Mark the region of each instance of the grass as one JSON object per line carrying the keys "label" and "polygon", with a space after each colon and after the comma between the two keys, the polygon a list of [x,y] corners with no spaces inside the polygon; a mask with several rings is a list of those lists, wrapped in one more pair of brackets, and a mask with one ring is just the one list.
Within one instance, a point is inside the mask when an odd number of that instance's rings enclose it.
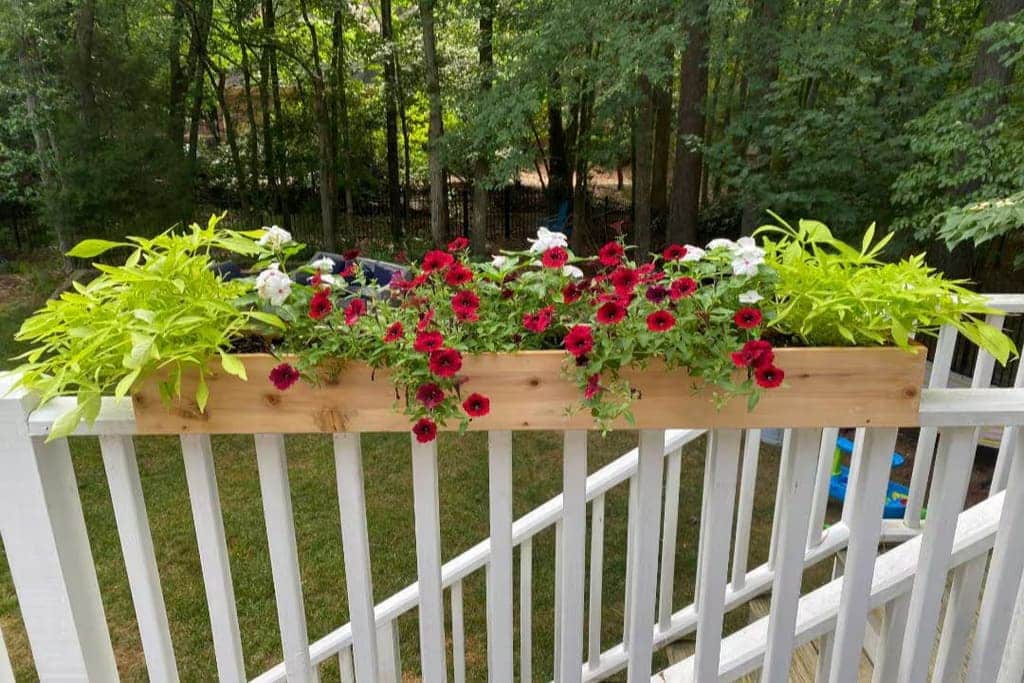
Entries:
{"label": "grass", "polygon": [[[207,610],[179,445],[173,437],[136,438],[137,455],[181,680],[215,680],[216,671]],[[282,659],[252,437],[228,436],[212,439],[247,673],[253,677]],[[334,467],[330,438],[320,435],[288,436],[289,470],[309,635],[315,640],[348,620]],[[407,434],[371,434],[363,438],[368,520],[375,598],[378,602],[416,580],[410,444]],[[145,664],[97,441],[90,438],[72,438],[72,456],[106,613],[122,680],[146,680]],[[483,434],[444,435],[439,439],[442,554],[448,560],[488,536],[486,438]],[[514,438],[514,512],[517,518],[561,491],[561,436],[554,432],[517,433]],[[703,438],[684,450],[675,582],[676,608],[692,601],[704,462]],[[620,640],[622,635],[627,493],[622,485],[607,496],[602,638],[605,649]],[[533,630],[535,679],[552,677],[554,536],[552,527],[534,539]],[[484,571],[469,576],[464,585],[468,680],[486,680],[486,625]],[[34,680],[34,670],[6,560],[0,560],[0,622],[19,680]],[[778,449],[764,447],[755,500],[750,567],[766,560],[778,464]],[[0,302],[0,357],[8,358],[19,350],[9,339],[19,320],[46,297],[42,287],[20,287],[16,295]],[[592,472],[636,445],[635,432],[615,432],[606,437],[590,434],[589,467]],[[403,667],[411,677],[419,670],[416,611],[398,620]],[[727,632],[747,622],[745,607],[728,616]],[[823,565],[805,574],[805,584],[818,584],[828,573]],[[323,680],[338,680],[337,666],[323,667]],[[659,653],[655,669],[666,664]]]}

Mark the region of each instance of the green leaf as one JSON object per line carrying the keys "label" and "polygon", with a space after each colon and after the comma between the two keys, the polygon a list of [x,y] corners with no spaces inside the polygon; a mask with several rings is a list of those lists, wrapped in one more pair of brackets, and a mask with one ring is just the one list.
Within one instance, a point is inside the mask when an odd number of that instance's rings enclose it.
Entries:
{"label": "green leaf", "polygon": [[278,315],[257,311],[252,311],[248,312],[248,317],[255,319],[282,330],[286,328],[285,324]]}
{"label": "green leaf", "polygon": [[67,252],[68,256],[79,258],[92,258],[114,248],[131,245],[127,243],[98,239],[85,239]]}
{"label": "green leaf", "polygon": [[205,379],[204,373],[200,371],[199,376],[199,380],[195,396],[200,412],[205,412],[205,408],[209,397],[209,389]]}
{"label": "green leaf", "polygon": [[221,352],[220,354],[222,367],[226,372],[243,380],[247,380],[247,376],[244,364],[237,356]]}
{"label": "green leaf", "polygon": [[54,422],[46,439],[47,443],[56,439],[65,437],[73,433],[82,419],[83,409],[81,405],[76,405],[75,407],[58,417]]}

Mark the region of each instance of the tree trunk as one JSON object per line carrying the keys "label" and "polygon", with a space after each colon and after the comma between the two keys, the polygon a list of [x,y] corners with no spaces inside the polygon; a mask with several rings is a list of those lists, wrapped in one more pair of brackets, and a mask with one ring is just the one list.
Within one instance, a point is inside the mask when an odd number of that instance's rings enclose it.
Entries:
{"label": "tree trunk", "polygon": [[313,90],[312,98],[317,131],[319,166],[319,190],[321,209],[322,236],[323,248],[330,252],[336,252],[335,232],[336,220],[335,200],[337,187],[334,163],[329,114],[326,99],[325,79],[319,52],[319,39],[314,25],[310,19],[306,0],[300,0],[300,10],[310,36],[311,44],[310,52],[313,68],[312,72]]}
{"label": "tree trunk", "polygon": [[245,188],[246,182],[246,174],[239,150],[234,122],[232,113],[229,109],[225,91],[226,74],[224,69],[215,67],[211,63],[211,71],[209,75],[212,84],[224,119],[225,133],[233,166],[243,213],[248,216],[250,212],[249,195]]}
{"label": "tree trunk", "polygon": [[252,91],[252,72],[248,49],[243,31],[243,20],[240,3],[236,3],[232,17],[233,24],[238,40],[241,59],[241,68],[245,93],[246,117],[249,128],[246,140],[249,171],[248,189],[250,206],[259,196],[259,175],[258,128]]}
{"label": "tree trunk", "polygon": [[[487,251],[487,219],[489,204],[488,177],[490,172],[489,161],[485,150],[477,149],[474,167],[473,200],[473,211],[470,238],[473,255],[484,256]],[[481,98],[485,98],[492,86],[494,62],[493,57],[493,21],[495,10],[495,0],[482,0],[480,4],[478,51],[481,74],[480,88]]]}
{"label": "tree trunk", "polygon": [[[655,105],[652,159],[651,206],[653,227],[656,234],[653,240],[656,247],[664,242],[669,205],[668,190],[668,177],[669,155],[671,147],[671,126],[672,106],[671,79],[668,86],[659,86],[654,89],[654,101]],[[667,54],[668,61],[674,65],[674,54]]]}
{"label": "tree trunk", "polygon": [[560,94],[560,79],[557,72],[553,72],[550,78],[550,88],[547,100],[549,167],[548,197],[551,210],[558,211],[562,202],[570,198],[572,179],[566,151],[566,136],[563,123]]}
{"label": "tree trunk", "polygon": [[[1013,72],[1013,65],[1004,64],[1001,58],[1005,55],[998,51],[992,51],[993,41],[980,41],[972,75],[972,86],[993,85],[1004,88],[1011,83]],[[1024,0],[987,0],[984,4],[987,9],[985,22],[986,26],[1006,20],[1024,9]],[[1001,93],[1000,97],[991,99],[975,123],[976,129],[988,126],[994,122],[999,109],[1006,101],[1006,93]]]}
{"label": "tree trunk", "polygon": [[277,186],[278,190],[277,196],[283,222],[286,228],[292,228],[292,220],[290,206],[290,181],[288,172],[286,151],[283,136],[283,113],[280,92],[280,82],[278,68],[276,32],[276,13],[274,0],[263,0],[263,10],[262,17],[265,36],[265,49],[268,61],[270,81],[270,93],[273,105],[273,122],[271,128],[272,135],[275,139],[276,147],[275,167],[278,174]]}
{"label": "tree trunk", "polygon": [[185,100],[188,87],[188,78],[181,59],[181,45],[185,20],[183,2],[174,2],[170,39],[168,47],[169,76],[168,121],[168,138],[176,150],[181,150],[185,135]]}
{"label": "tree trunk", "polygon": [[[346,234],[351,237],[354,228],[353,224],[354,212],[352,189],[351,149],[350,144],[349,118],[347,94],[347,69],[344,36],[344,17],[347,12],[347,5],[344,11],[340,10],[336,11],[334,17],[334,43],[336,64],[334,69],[335,85],[335,93],[339,110],[341,142],[341,181],[344,187],[345,205],[345,220]],[[343,2],[343,6],[348,4]]]}
{"label": "tree trunk", "polygon": [[385,46],[385,52],[383,65],[385,82],[385,129],[387,168],[387,186],[393,239],[397,242],[403,238],[403,227],[401,218],[401,194],[399,180],[398,121],[397,98],[397,74],[392,53],[395,48],[392,25],[391,0],[381,0],[381,33]]}
{"label": "tree trunk", "polygon": [[702,152],[700,146],[694,147],[692,139],[697,138],[699,145],[704,143],[705,123],[704,102],[708,84],[707,58],[708,54],[706,13],[707,7],[706,3],[700,10],[702,14],[688,29],[687,46],[680,63],[680,97],[677,118],[677,135],[673,171],[673,183],[667,237],[669,242],[695,244],[698,239],[698,220],[701,182]]}
{"label": "tree trunk", "polygon": [[640,109],[633,126],[633,135],[635,147],[636,171],[633,181],[635,192],[634,240],[637,246],[637,253],[636,257],[638,261],[648,261],[652,246],[652,224],[651,189],[653,158],[652,152],[655,103],[653,89],[646,76],[641,76],[639,86],[641,97]]}
{"label": "tree trunk", "polygon": [[95,0],[83,0],[76,15],[76,54],[73,75],[79,106],[79,115],[87,135],[95,135],[97,126],[96,99],[92,66],[94,47],[95,21]]}
{"label": "tree trunk", "polygon": [[208,57],[207,46],[213,11],[213,0],[203,0],[195,6],[192,23],[192,37],[190,47],[190,79],[192,84],[190,122],[188,142],[188,170],[190,186],[193,190],[198,168],[198,153],[199,131],[202,115],[206,65]]}
{"label": "tree trunk", "polygon": [[429,105],[428,152],[430,195],[430,225],[432,239],[436,245],[442,244],[447,237],[448,225],[447,186],[441,154],[441,144],[443,133],[443,119],[434,19],[434,0],[419,0],[419,7],[423,36],[426,87]]}
{"label": "tree trunk", "polygon": [[279,208],[282,203],[278,181],[274,140],[272,125],[270,85],[270,68],[269,51],[264,43],[259,62],[260,74],[259,89],[261,124],[263,139],[264,166],[267,179],[275,207]]}

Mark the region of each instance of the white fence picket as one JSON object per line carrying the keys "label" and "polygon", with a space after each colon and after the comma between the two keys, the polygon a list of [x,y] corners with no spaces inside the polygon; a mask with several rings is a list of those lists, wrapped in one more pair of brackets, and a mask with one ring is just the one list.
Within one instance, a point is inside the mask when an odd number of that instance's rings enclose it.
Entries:
{"label": "white fence picket", "polygon": [[761,441],[761,429],[746,430],[744,438],[740,487],[737,503],[734,547],[730,588],[736,592],[744,587],[747,573],[754,498]]}
{"label": "white fence picket", "polygon": [[412,460],[417,569],[419,593],[419,637],[423,678],[426,683],[443,683],[447,678],[444,614],[441,574],[437,445],[435,440],[423,445],[412,436]]}
{"label": "white fence picket", "polygon": [[778,532],[769,622],[769,629],[762,681],[769,683],[782,683],[787,680],[794,644],[794,635],[808,524],[817,462],[821,440],[821,429],[793,429],[784,448],[780,477],[783,484],[779,487],[785,503],[781,507]]}
{"label": "white fence picket", "polygon": [[663,631],[669,629],[673,608],[676,547],[682,456],[681,449],[671,452],[667,459],[665,475],[665,492],[662,527],[662,541],[658,595],[658,619],[659,629]]}
{"label": "white fence picket", "polygon": [[704,507],[707,519],[702,521],[701,533],[708,533],[708,542],[701,547],[705,553],[698,558],[698,572],[703,578],[700,587],[695,663],[695,676],[697,680],[712,680],[717,678],[725,608],[725,593],[729,568],[729,545],[727,541],[731,526],[742,431],[734,429],[718,429],[709,434],[707,452],[707,486],[702,494],[707,503]]}
{"label": "white fence picket", "polygon": [[201,566],[209,611],[219,680],[225,682],[246,680],[233,585],[214,466],[211,442],[209,435],[185,434],[180,437]]}
{"label": "white fence picket", "polygon": [[627,638],[629,649],[627,676],[629,683],[648,682],[651,676],[651,659],[652,655],[658,563],[659,527],[663,481],[663,464],[665,448],[665,433],[661,430],[641,430],[639,434],[638,465],[636,478],[637,514],[635,525],[634,558],[631,580]]}
{"label": "white fence picket", "polygon": [[352,628],[352,650],[355,671],[360,681],[376,681],[379,677],[376,627],[365,499],[365,493],[360,434],[355,433],[336,433],[333,438],[345,571],[350,623]]}
{"label": "white fence picket", "polygon": [[450,588],[453,665],[454,683],[466,683],[466,662],[464,616],[463,586],[461,581],[456,581]]}
{"label": "white fence picket", "polygon": [[813,499],[807,539],[807,546],[809,550],[815,548],[823,542],[825,537],[824,524],[829,497],[829,484],[832,473],[832,468],[839,432],[837,428],[823,428],[816,478],[814,488]]}
{"label": "white fence picket", "polygon": [[177,668],[155,554],[132,436],[105,435],[99,437],[102,456],[130,588],[150,680],[157,682],[178,680]]}
{"label": "white fence picket", "polygon": [[491,553],[487,571],[487,644],[489,671],[494,680],[511,680],[513,675],[513,578],[512,573],[513,557],[512,530],[513,514],[512,433],[508,431],[489,432],[489,504]]}
{"label": "white fence picket", "polygon": [[528,537],[520,545],[520,655],[520,680],[527,681],[532,681],[532,543],[532,539]]}
{"label": "white fence picket", "polygon": [[309,645],[295,532],[284,439],[281,434],[256,434],[255,440],[256,455],[278,616],[286,673],[290,681],[312,681],[314,676],[309,654]]}
{"label": "white fence picket", "polygon": [[582,648],[585,564],[586,515],[587,439],[586,431],[569,430],[565,432],[563,460],[563,510],[560,551],[561,559],[559,595],[560,626],[559,631],[559,663],[557,680],[561,683],[574,683],[582,680]]}
{"label": "white fence picket", "polygon": [[1024,678],[1024,585],[1018,592],[1014,603],[1011,624],[996,683],[1020,683]]}
{"label": "white fence picket", "polygon": [[340,679],[341,683],[356,683],[354,667],[353,655],[351,646],[342,648],[339,652],[339,661]]}
{"label": "white fence picket", "polygon": [[600,665],[601,647],[602,608],[605,506],[605,497],[602,493],[593,500],[591,510],[591,539],[588,598],[588,665],[592,670]]}
{"label": "white fence picket", "polygon": [[909,594],[904,594],[886,603],[882,619],[879,638],[880,647],[875,653],[872,683],[889,683],[897,678],[899,667],[899,661],[904,638],[910,598]]}
{"label": "white fence picket", "polygon": [[2,631],[0,629],[0,681],[15,681],[13,669]]}
{"label": "white fence picket", "polygon": [[387,620],[378,626],[376,634],[376,648],[379,658],[378,677],[374,683],[402,683],[403,679],[399,638],[399,632],[393,620]]}

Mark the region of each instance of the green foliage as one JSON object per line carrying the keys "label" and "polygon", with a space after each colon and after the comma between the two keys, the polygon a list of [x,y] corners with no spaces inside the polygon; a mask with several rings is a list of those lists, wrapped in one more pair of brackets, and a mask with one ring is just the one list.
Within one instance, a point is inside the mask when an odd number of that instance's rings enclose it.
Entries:
{"label": "green foliage", "polygon": [[74,247],[71,256],[93,258],[113,248],[129,247],[133,249],[122,266],[95,264],[102,274],[87,284],[74,283],[74,289],[51,301],[24,322],[15,339],[33,346],[21,356],[21,385],[38,392],[43,403],[57,396],[77,396],[77,406],[56,421],[49,438],[65,437],[82,420],[91,421],[99,414],[102,395],[126,396],[135,382],[160,370],[167,373],[160,390],[165,400],[181,395],[181,377],[186,368],[198,368],[200,381],[194,398],[202,411],[209,393],[204,379],[211,362],[219,358],[223,371],[245,378],[245,369],[237,359],[227,354],[233,340],[255,324],[282,325],[275,315],[241,310],[236,303],[250,287],[243,281],[223,282],[212,269],[211,249],[258,256],[261,247],[248,235],[216,229],[217,218],[212,216],[206,228],[195,225],[182,234],[166,232],[151,239],[131,237],[125,242],[87,240]]}
{"label": "green foliage", "polygon": [[[977,246],[993,239],[1024,228],[1024,191],[1011,196],[973,203],[960,207],[953,207],[939,214],[935,220],[938,236],[945,241],[948,248],[952,249],[962,242],[971,242]],[[1015,267],[1019,267],[1024,259],[1024,255],[1018,254],[1015,258]]]}
{"label": "green foliage", "polygon": [[1003,365],[1015,351],[1012,341],[1000,331],[985,323],[983,315],[998,312],[986,307],[983,297],[963,287],[964,281],[948,280],[925,264],[923,255],[915,255],[895,263],[883,263],[880,258],[893,233],[876,240],[874,224],[865,232],[860,248],[855,248],[835,238],[823,223],[801,219],[796,229],[778,218],[781,225],[764,226],[757,232],[765,237],[766,262],[779,274],[770,308],[774,311],[770,325],[781,334],[793,336],[803,344],[821,346],[861,346],[895,344],[906,349],[917,336],[936,335],[941,325],[952,325],[969,340],[988,351]]}

